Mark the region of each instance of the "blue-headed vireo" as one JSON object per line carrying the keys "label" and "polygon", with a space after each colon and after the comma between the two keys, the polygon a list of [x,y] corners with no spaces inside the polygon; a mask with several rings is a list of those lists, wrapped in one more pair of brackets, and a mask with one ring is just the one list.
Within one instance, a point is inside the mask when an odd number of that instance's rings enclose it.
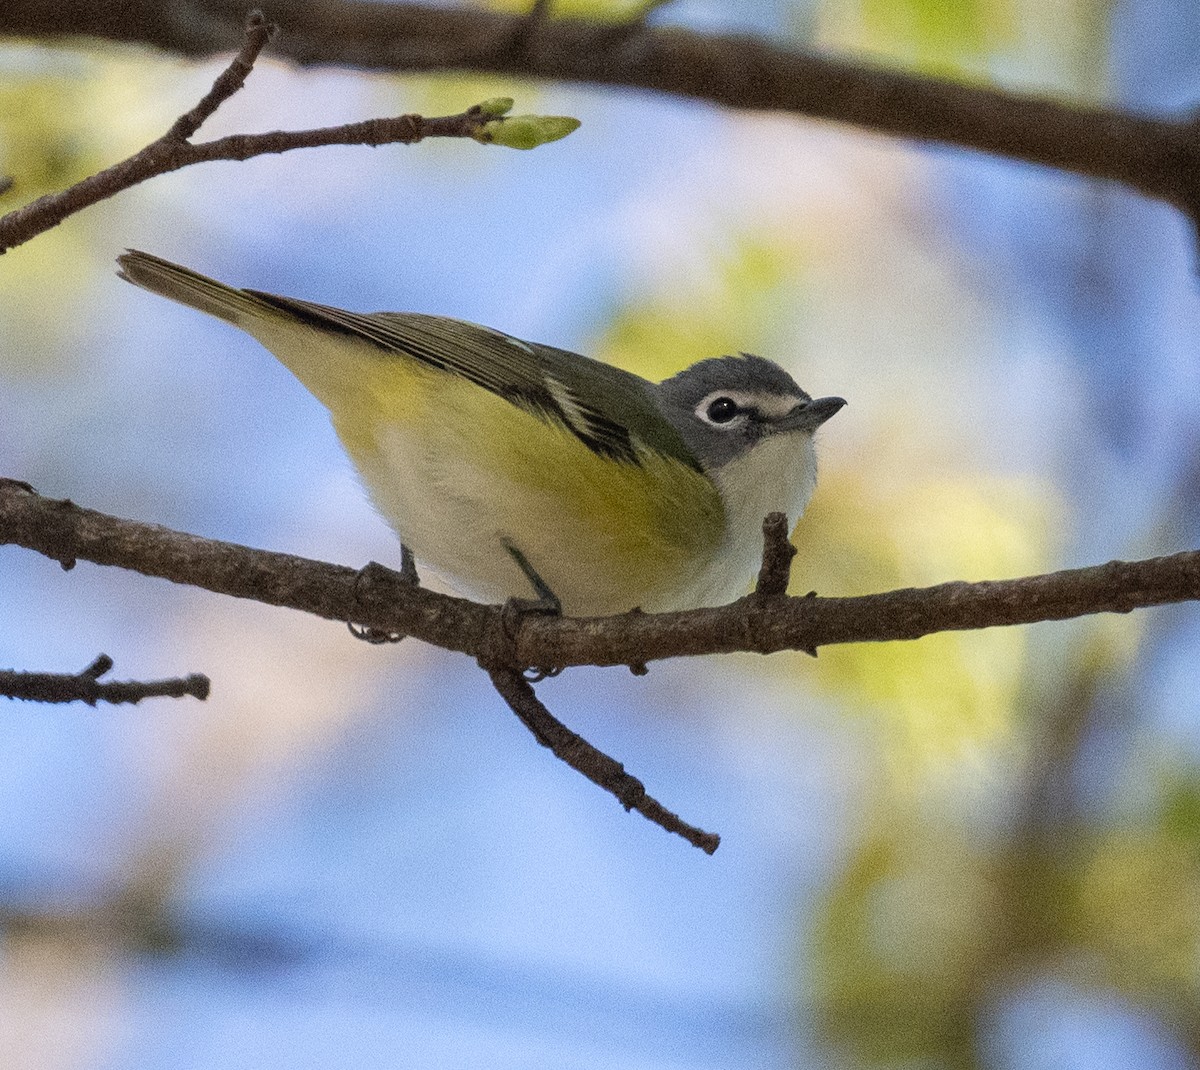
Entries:
{"label": "blue-headed vireo", "polygon": [[552,593],[568,615],[605,615],[639,607],[652,612],[720,604],[746,593],[761,557],[761,524],[768,512],[783,511],[794,526],[815,488],[814,431],[846,404],[838,397],[811,399],[779,365],[752,355],[706,359],[657,384],[590,358],[454,319],[415,313],[357,313],[248,289],[237,289],[151,255],[132,250],[119,258],[122,278],[236,325],[260,341],[329,409],[335,429],[379,509],[414,555],[465,593],[490,601]]}

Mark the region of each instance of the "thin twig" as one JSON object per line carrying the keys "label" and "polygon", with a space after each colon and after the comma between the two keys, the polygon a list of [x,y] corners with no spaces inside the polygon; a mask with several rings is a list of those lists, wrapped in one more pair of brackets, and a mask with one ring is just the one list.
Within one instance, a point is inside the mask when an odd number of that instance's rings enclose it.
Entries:
{"label": "thin twig", "polygon": [[135,704],[146,698],[191,696],[203,700],[208,697],[210,686],[208,678],[197,673],[186,677],[151,681],[101,682],[99,678],[113,667],[112,659],[102,653],[86,668],[77,674],[63,674],[0,670],[0,697],[48,703],[64,703],[82,701],[93,707],[98,702],[117,704]]}
{"label": "thin twig", "polygon": [[0,255],[59,224],[68,217],[153,176],[167,173],[184,165],[178,161],[191,145],[188,140],[219,107],[242,87],[262,49],[272,37],[275,27],[265,21],[260,11],[252,11],[244,22],[244,44],[198,104],[176,120],[167,132],[134,155],[77,183],[66,190],[44,196],[0,218]]}
{"label": "thin twig", "polygon": [[562,761],[614,796],[627,811],[635,810],[667,831],[675,833],[710,855],[719,847],[720,835],[707,832],[684,821],[648,794],[640,780],[626,772],[623,765],[599,750],[557,720],[537,697],[532,686],[519,670],[507,667],[485,667],[495,688],[539,743],[549,749]]}
{"label": "thin twig", "polygon": [[790,541],[787,516],[781,512],[772,512],[763,521],[764,549],[762,563],[757,579],[755,590],[761,597],[777,597],[787,594],[792,563],[797,551]]}
{"label": "thin twig", "polygon": [[267,21],[261,10],[253,9],[247,16],[245,24],[245,39],[239,52],[214,82],[208,93],[188,112],[178,118],[165,136],[169,140],[185,141],[191,138],[222,104],[242,89],[262,50],[277,32],[277,26]]}
{"label": "thin twig", "polygon": [[275,29],[256,11],[248,21],[244,46],[197,105],[174,122],[168,132],[133,155],[57,193],[48,194],[0,217],[0,254],[56,226],[70,216],[146,180],[196,164],[217,161],[242,161],[261,155],[328,146],[378,146],[386,144],[413,144],[429,138],[475,138],[485,142],[493,139],[485,125],[509,121],[477,105],[455,115],[428,117],[412,114],[355,122],[327,128],[233,135],[197,144],[188,139],[218,107],[243,86],[259,53]]}

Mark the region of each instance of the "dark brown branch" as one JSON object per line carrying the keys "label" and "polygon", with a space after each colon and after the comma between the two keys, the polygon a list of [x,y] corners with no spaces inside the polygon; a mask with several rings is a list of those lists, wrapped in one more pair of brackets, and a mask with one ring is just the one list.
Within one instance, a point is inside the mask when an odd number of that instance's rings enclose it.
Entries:
{"label": "dark brown branch", "polygon": [[0,254],[58,225],[69,216],[153,176],[167,173],[185,165],[182,159],[192,147],[188,140],[223,103],[242,88],[257,58],[276,30],[256,9],[244,20],[244,42],[240,50],[198,104],[176,120],[165,134],[134,155],[85,179],[64,191],[46,195],[0,218]]}
{"label": "dark brown branch", "polygon": [[484,667],[496,689],[541,745],[547,747],[562,761],[614,796],[627,811],[635,810],[667,831],[678,835],[710,855],[719,847],[720,837],[691,825],[664,807],[647,793],[641,781],[626,772],[623,765],[599,750],[557,720],[537,697],[532,686],[519,670],[509,667]]}
{"label": "dark brown branch", "polygon": [[192,165],[220,160],[240,162],[259,155],[281,153],[297,149],[345,145],[413,144],[431,137],[470,138],[490,142],[494,128],[483,130],[490,123],[504,123],[510,121],[477,105],[455,115],[428,118],[416,115],[381,118],[326,128],[229,136],[197,145],[188,140],[225,100],[242,88],[255,60],[275,29],[254,11],[247,22],[243,47],[200,102],[173,123],[168,132],[132,156],[85,179],[66,190],[44,196],[0,217],[0,254],[56,226],[70,216],[148,179]]}
{"label": "dark brown branch", "polygon": [[515,636],[510,634],[505,609],[432,593],[383,566],[358,570],[197,537],[84,509],[70,502],[43,498],[25,483],[0,478],[0,544],[22,545],[71,567],[79,560],[116,566],[230,595],[294,608],[335,620],[358,623],[371,632],[409,635],[474,657],[489,673],[496,688],[539,741],[568,764],[653,821],[711,853],[720,839],[688,824],[646,794],[643,786],[616,762],[558,722],[540,702],[521,670],[527,666],[643,664],[657,658],[737,651],[815,650],[829,643],[915,638],[933,632],[1050,620],[1200,598],[1200,550],[1134,563],[1118,563],[1008,581],[959,583],[853,598],[788,598],[784,593],[789,556],[779,546],[787,527],[774,515],[764,523],[764,563],[759,591],[725,607],[651,616],[637,611],[615,617],[582,619],[521,615]]}
{"label": "dark brown branch", "polygon": [[[433,7],[415,3],[275,0],[269,11],[285,28],[274,50],[302,64],[338,64],[369,69],[417,71],[457,69],[653,90],[736,108],[770,110],[854,124],[881,133],[966,148],[1118,182],[1181,206],[1195,218],[1200,200],[1200,129],[1195,122],[1159,120],[1103,108],[1071,105],[1011,92],[960,84],[804,53],[746,35],[705,35],[674,28],[651,29],[638,20],[623,28],[558,17],[539,21],[531,31],[528,18],[479,8]],[[174,7],[169,18],[155,0],[127,0],[119,4],[97,4],[89,0],[10,0],[0,7],[0,31],[50,38],[81,34],[148,44],[187,55],[206,55],[226,48],[244,17],[239,0],[199,0]]]}
{"label": "dark brown branch", "polygon": [[22,482],[0,479],[0,545],[11,543],[37,551],[70,567],[77,559],[123,568],[228,595],[305,611],[330,620],[348,621],[390,632],[410,634],[444,648],[478,656],[493,610],[462,599],[440,596],[422,587],[413,587],[389,569],[357,569],[205,539],[84,509],[71,502],[43,498]]}
{"label": "dark brown branch", "polygon": [[146,698],[157,697],[177,698],[189,695],[202,700],[208,697],[210,685],[208,678],[198,674],[156,681],[101,682],[100,678],[113,667],[112,659],[102,653],[89,666],[77,674],[61,674],[0,670],[0,697],[48,703],[64,703],[81,701],[93,706],[98,702],[117,704],[135,704]]}
{"label": "dark brown branch", "polygon": [[[1067,619],[1102,612],[1127,613],[1134,609],[1200,599],[1200,550],[1133,562],[1118,562],[1010,580],[950,583],[849,598],[748,596],[724,607],[660,614],[629,613],[607,618],[523,617],[512,645],[514,666],[637,665],[662,658],[742,651],[768,653],[844,643],[915,639],[928,634]],[[78,559],[127,569],[224,594],[297,609],[325,618],[407,635],[475,658],[486,657],[502,610],[412,586],[389,569],[361,570],[202,538],[81,508],[72,502],[43,498],[22,482],[0,479],[0,544],[20,545],[66,564]]]}
{"label": "dark brown branch", "polygon": [[758,595],[764,597],[778,597],[786,594],[790,578],[791,567],[796,551],[790,541],[790,534],[786,514],[774,511],[765,518],[763,525],[764,549],[762,563],[757,579],[755,590]]}
{"label": "dark brown branch", "polygon": [[244,29],[245,39],[239,52],[214,82],[208,93],[188,112],[178,118],[164,137],[177,141],[185,141],[191,138],[222,104],[242,89],[262,50],[276,33],[278,27],[268,22],[260,10],[254,9],[247,15]]}

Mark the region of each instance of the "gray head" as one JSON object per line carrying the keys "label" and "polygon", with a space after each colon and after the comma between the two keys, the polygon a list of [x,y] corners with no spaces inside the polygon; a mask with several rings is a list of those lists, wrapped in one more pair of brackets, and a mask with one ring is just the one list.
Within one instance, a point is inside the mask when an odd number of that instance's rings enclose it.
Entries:
{"label": "gray head", "polygon": [[763,440],[778,434],[805,433],[810,435],[847,403],[840,397],[811,398],[783,368],[765,358],[745,354],[703,360],[655,386],[655,396],[661,411],[681,435],[688,447],[706,469],[718,468],[743,455]]}

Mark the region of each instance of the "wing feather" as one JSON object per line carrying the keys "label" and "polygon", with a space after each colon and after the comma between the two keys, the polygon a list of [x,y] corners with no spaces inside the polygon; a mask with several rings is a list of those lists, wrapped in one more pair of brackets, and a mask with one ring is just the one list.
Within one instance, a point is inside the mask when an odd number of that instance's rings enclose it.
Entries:
{"label": "wing feather", "polygon": [[523,341],[493,329],[445,317],[413,313],[359,313],[248,289],[247,294],[322,330],[334,329],[375,346],[385,353],[402,354],[432,367],[458,375],[542,419],[565,427],[597,454],[625,463],[640,465],[640,451],[652,450],[700,472],[701,466],[657,407],[645,381],[619,369],[567,351]]}

